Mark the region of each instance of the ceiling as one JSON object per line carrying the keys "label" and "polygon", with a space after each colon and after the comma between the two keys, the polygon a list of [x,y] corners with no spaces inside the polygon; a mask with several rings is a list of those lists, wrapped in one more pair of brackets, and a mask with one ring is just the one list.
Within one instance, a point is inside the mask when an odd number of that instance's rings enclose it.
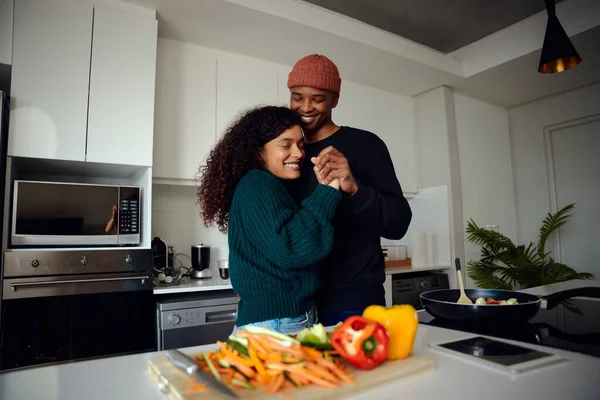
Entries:
{"label": "ceiling", "polygon": [[577,67],[558,74],[541,74],[537,72],[541,49],[462,80],[458,80],[454,85],[456,91],[500,106],[509,107],[538,99],[588,84],[600,81],[600,25],[570,38],[573,44],[582,58],[582,62]]}
{"label": "ceiling", "polygon": [[[478,40],[448,55],[363,23],[305,1],[290,0],[126,0],[124,1],[156,10],[160,37],[248,57],[243,61],[253,65],[255,59],[271,62],[274,69],[287,72],[299,58],[312,53],[326,54],[339,66],[343,79],[411,97],[442,85],[454,88],[457,92],[501,106],[510,107],[592,83],[600,81],[600,3],[596,0],[572,0],[560,2],[559,16],[566,30],[573,33],[572,40],[584,62],[572,70],[559,74],[544,75],[537,72],[546,19],[545,12],[540,12],[501,31]],[[460,10],[465,4],[486,3],[516,4],[522,18],[535,10],[518,4],[523,3],[543,3],[543,0],[445,0]],[[506,11],[502,16],[493,16],[487,21],[483,16],[475,17],[476,23],[462,23],[480,32],[493,22],[498,26],[509,24]],[[412,9],[416,15],[424,15],[427,8],[444,2],[433,0],[418,0],[425,11],[419,11],[416,5]],[[370,0],[378,5],[393,4],[391,0]],[[342,0],[350,4],[362,3],[367,4],[367,0]],[[416,4],[413,0],[393,0],[399,4]],[[447,7],[445,12],[456,13]]]}
{"label": "ceiling", "polygon": [[449,53],[524,19],[544,9],[544,0],[346,0],[303,0],[360,21],[444,53]]}

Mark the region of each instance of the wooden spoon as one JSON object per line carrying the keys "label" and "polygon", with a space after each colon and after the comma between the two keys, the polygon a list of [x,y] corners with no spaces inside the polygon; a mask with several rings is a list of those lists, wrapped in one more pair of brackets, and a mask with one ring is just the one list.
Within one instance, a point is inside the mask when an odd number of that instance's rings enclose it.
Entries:
{"label": "wooden spoon", "polygon": [[461,293],[459,298],[457,301],[458,304],[473,304],[473,301],[467,297],[466,293],[465,293],[463,281],[462,277],[461,266],[459,258],[455,258],[455,263],[457,274],[459,285],[460,293]]}

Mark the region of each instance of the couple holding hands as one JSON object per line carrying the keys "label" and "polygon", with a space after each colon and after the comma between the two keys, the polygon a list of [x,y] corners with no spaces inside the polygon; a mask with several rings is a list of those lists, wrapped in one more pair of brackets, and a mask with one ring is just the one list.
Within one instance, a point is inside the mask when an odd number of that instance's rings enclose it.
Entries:
{"label": "couple holding hands", "polygon": [[234,290],[240,297],[235,331],[250,324],[289,334],[310,327],[318,321],[328,327],[353,315],[359,315],[371,304],[385,305],[384,287],[385,267],[379,238],[400,239],[405,235],[412,217],[410,207],[402,192],[386,144],[373,133],[346,126],[337,126],[332,119],[332,110],[338,102],[342,82],[336,65],[325,56],[314,54],[298,60],[289,75],[287,85],[290,90],[290,107],[265,106],[248,111],[229,126],[200,169],[200,182],[197,195],[202,219],[207,226],[214,225],[228,235],[230,277]]}

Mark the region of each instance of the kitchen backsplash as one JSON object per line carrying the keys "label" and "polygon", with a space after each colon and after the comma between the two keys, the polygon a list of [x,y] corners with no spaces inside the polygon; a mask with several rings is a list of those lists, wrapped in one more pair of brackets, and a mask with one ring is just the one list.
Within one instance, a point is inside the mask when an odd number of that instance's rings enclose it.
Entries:
{"label": "kitchen backsplash", "polygon": [[[217,274],[217,260],[228,258],[227,236],[223,234],[213,227],[209,228],[205,227],[199,215],[199,210],[196,204],[196,188],[191,186],[153,185],[152,237],[158,236],[170,246],[174,246],[175,253],[184,254],[177,257],[183,262],[185,267],[189,267],[190,245],[203,243],[211,247],[211,269]],[[450,232],[448,194],[447,185],[429,188],[420,189],[418,195],[408,200],[413,213],[413,219],[407,235],[402,239],[397,241],[382,239],[382,245],[389,245],[402,244],[408,246],[408,257],[411,257],[411,236],[413,232],[428,231],[433,233],[433,242],[435,265],[440,266],[451,265],[450,246]]]}
{"label": "kitchen backsplash", "polygon": [[211,254],[210,267],[213,272],[213,276],[218,273],[217,260],[228,258],[227,236],[218,231],[218,229],[205,227],[199,215],[199,209],[196,204],[196,187],[190,186],[153,185],[152,237],[158,236],[169,246],[173,246],[178,259],[182,261],[185,267],[190,267],[189,257],[191,252],[190,246],[202,243],[211,246]]}
{"label": "kitchen backsplash", "polygon": [[408,199],[413,215],[412,221],[408,231],[404,238],[399,240],[390,240],[382,238],[381,245],[405,245],[408,247],[407,252],[407,257],[412,257],[412,234],[415,232],[432,232],[432,237],[433,257],[435,261],[435,266],[447,266],[451,265],[450,227],[450,219],[448,195],[448,189],[446,185],[419,189],[418,193],[415,197]]}

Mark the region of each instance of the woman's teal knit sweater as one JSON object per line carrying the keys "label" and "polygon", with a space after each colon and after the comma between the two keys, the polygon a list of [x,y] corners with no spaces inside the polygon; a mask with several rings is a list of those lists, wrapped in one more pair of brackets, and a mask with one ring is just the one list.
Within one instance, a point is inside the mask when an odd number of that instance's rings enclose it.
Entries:
{"label": "woman's teal knit sweater", "polygon": [[298,206],[287,191],[282,180],[266,170],[252,170],[243,177],[236,187],[229,213],[228,232],[230,277],[234,290],[241,298],[238,308],[237,326],[271,319],[300,316],[314,306],[316,293],[320,283],[317,262],[329,254],[333,246],[334,232],[331,223],[341,195],[337,189],[319,184],[315,191]]}

